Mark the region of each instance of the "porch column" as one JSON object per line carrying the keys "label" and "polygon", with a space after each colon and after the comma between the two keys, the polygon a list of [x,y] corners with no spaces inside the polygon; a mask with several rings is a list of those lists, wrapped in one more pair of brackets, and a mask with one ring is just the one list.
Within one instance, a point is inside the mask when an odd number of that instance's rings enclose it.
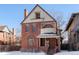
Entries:
{"label": "porch column", "polygon": [[61,49],[61,43],[60,39],[57,40],[58,46],[58,53]]}
{"label": "porch column", "polygon": [[39,52],[40,42],[40,37],[38,40],[38,50]]}

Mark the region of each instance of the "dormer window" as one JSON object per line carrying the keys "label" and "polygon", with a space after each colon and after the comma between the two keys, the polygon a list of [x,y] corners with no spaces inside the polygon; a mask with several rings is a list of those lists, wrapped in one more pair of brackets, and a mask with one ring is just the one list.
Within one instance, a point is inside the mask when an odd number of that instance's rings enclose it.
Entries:
{"label": "dormer window", "polygon": [[36,19],[40,19],[40,12],[36,12],[35,15],[36,15]]}

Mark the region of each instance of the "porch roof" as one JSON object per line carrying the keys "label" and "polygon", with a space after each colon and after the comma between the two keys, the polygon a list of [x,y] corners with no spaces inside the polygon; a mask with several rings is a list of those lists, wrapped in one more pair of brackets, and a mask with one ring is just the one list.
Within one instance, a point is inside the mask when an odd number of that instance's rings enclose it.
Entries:
{"label": "porch roof", "polygon": [[40,34],[36,37],[39,38],[58,38],[61,37],[55,34]]}

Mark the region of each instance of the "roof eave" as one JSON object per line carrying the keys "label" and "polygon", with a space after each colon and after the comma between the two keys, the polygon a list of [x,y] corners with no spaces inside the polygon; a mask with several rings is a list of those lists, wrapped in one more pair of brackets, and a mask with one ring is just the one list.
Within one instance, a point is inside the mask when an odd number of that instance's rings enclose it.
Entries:
{"label": "roof eave", "polygon": [[68,30],[70,26],[73,21],[73,17],[74,18],[76,14],[74,12],[71,16],[71,17],[66,27],[65,31],[67,31]]}

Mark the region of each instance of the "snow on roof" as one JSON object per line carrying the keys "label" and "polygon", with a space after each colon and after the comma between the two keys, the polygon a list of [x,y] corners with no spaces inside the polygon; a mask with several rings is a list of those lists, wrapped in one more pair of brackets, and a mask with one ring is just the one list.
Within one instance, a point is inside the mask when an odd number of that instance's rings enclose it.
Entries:
{"label": "snow on roof", "polygon": [[68,42],[67,38],[66,40],[65,38],[62,42],[63,44],[67,44]]}
{"label": "snow on roof", "polygon": [[9,28],[5,25],[0,25],[0,31],[6,32],[10,33],[8,32],[11,32]]}

